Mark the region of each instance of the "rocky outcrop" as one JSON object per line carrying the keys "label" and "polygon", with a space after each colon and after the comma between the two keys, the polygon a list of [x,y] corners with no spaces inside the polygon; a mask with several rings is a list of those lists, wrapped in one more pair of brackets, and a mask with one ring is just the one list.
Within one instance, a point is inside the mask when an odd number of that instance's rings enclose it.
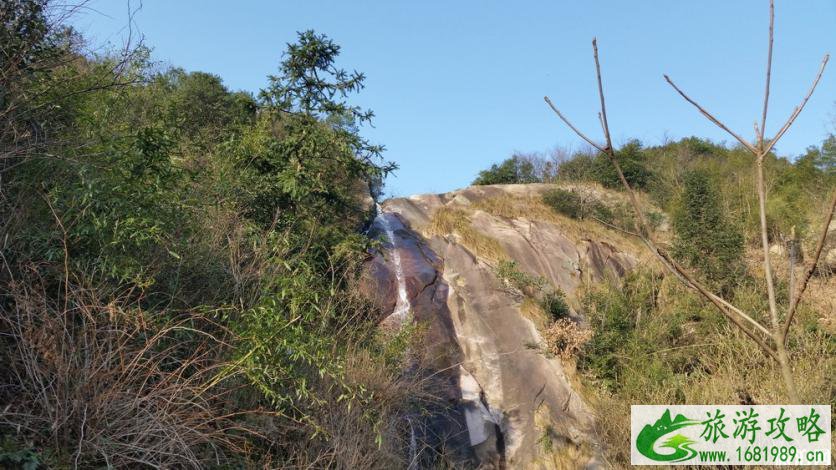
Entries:
{"label": "rocky outcrop", "polygon": [[[591,223],[580,223],[556,216],[542,206],[540,195],[547,185],[500,185],[469,188],[441,195],[429,195],[387,200],[374,228],[385,239],[383,251],[369,264],[367,289],[387,312],[397,312],[397,275],[400,271],[414,321],[427,325],[426,347],[434,359],[431,366],[447,375],[443,395],[458,411],[446,422],[437,422],[436,427],[448,429],[447,436],[457,435],[457,445],[470,448],[461,454],[486,468],[594,468],[600,465],[598,444],[592,432],[593,414],[574,384],[571,368],[545,353],[538,320],[525,312],[523,298],[504,288],[495,271],[499,259],[513,260],[522,272],[541,277],[565,292],[570,303],[577,308],[577,291],[584,283],[601,281],[605,276],[621,276],[638,262],[635,245],[618,234]],[[447,211],[448,225],[436,223],[441,210]]]}

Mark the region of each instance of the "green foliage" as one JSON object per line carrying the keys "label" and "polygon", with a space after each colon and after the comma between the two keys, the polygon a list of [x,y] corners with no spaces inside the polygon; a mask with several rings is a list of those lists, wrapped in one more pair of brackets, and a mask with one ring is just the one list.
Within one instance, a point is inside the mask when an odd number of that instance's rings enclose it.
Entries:
{"label": "green foliage", "polygon": [[685,175],[682,194],[673,216],[673,226],[676,237],[673,248],[674,255],[684,263],[698,270],[716,289],[725,294],[730,294],[746,270],[742,262],[743,250],[743,237],[723,213],[718,194],[713,183],[704,172],[695,171]]}
{"label": "green foliage", "polygon": [[30,446],[21,446],[12,436],[0,434],[0,465],[4,468],[11,468],[27,470],[35,470],[44,466],[44,456],[40,455],[35,449]]}
{"label": "green foliage", "polygon": [[633,326],[632,322],[633,314],[628,296],[616,289],[611,289],[605,291],[589,293],[583,300],[584,311],[594,332],[592,339],[585,345],[578,365],[581,370],[589,371],[613,388],[617,385],[622,366],[619,361],[617,354],[630,337]]}
{"label": "green foliage", "polygon": [[493,164],[489,169],[481,171],[472,184],[477,185],[508,184],[522,184],[538,182],[533,163],[529,160],[520,156],[515,155],[498,164]]}
{"label": "green foliage", "polygon": [[175,258],[179,257],[170,239],[178,227],[178,220],[182,215],[182,206],[177,194],[177,184],[181,179],[179,169],[172,165],[170,154],[172,142],[161,129],[146,128],[127,138],[105,143],[102,149],[103,159],[90,162],[76,169],[78,179],[55,187],[48,195],[52,200],[56,211],[61,218],[72,221],[67,233],[72,258],[81,268],[95,266],[106,276],[143,285],[154,281],[145,277],[149,261],[159,259],[158,251]]}
{"label": "green foliage", "polygon": [[548,316],[550,320],[555,321],[569,317],[571,311],[565,299],[565,294],[561,289],[557,289],[553,292],[545,293],[540,303],[541,306]]}
{"label": "green foliage", "polygon": [[[542,198],[544,203],[556,212],[571,218],[580,220],[588,218],[592,218],[607,223],[615,223],[621,221],[626,218],[628,214],[620,214],[622,208],[618,207],[614,209],[609,207],[593,196],[583,197],[578,191],[555,188],[544,193]],[[630,219],[633,217],[629,215]]]}
{"label": "green foliage", "polygon": [[581,196],[575,191],[559,189],[552,189],[543,194],[542,199],[545,204],[558,213],[574,219],[583,219],[586,212],[584,206],[584,202]]}
{"label": "green foliage", "polygon": [[[568,181],[593,181],[612,189],[621,189],[623,186],[616,170],[609,157],[600,153],[594,156],[582,153],[560,163],[557,172],[558,178]],[[642,145],[638,140],[631,140],[616,152],[616,158],[628,183],[635,189],[646,189],[652,180],[652,172],[648,167]]]}
{"label": "green foliage", "polygon": [[[326,37],[307,31],[288,47],[278,75],[271,77],[258,102],[247,93],[229,91],[217,75],[176,69],[157,71],[146,50],[92,57],[75,50],[76,35],[48,22],[42,2],[29,1],[0,7],[0,103],[12,110],[2,121],[0,215],[3,219],[4,267],[16,280],[33,271],[42,280],[45,303],[63,305],[71,283],[99,293],[101,304],[118,305],[130,300],[143,309],[135,317],[108,320],[143,324],[143,333],[153,337],[155,325],[197,313],[213,321],[207,333],[225,344],[183,372],[215,376],[212,387],[228,387],[216,412],[244,417],[249,409],[259,409],[274,417],[273,429],[304,428],[282,433],[259,451],[275,463],[298,441],[308,443],[342,430],[330,421],[337,413],[356,427],[376,429],[404,404],[383,404],[371,399],[369,377],[348,370],[349,355],[360,356],[379,375],[407,350],[380,347],[374,333],[378,312],[355,295],[359,262],[368,254],[369,242],[359,231],[369,214],[361,199],[395,166],[381,160],[382,146],[370,144],[361,134],[361,125],[370,123],[373,113],[347,104],[362,87],[364,76],[335,68],[339,47]],[[148,354],[172,354],[172,362],[192,360],[186,347],[148,343]],[[4,464],[39,463],[37,454],[1,453]],[[0,400],[14,402],[14,387],[3,381]],[[15,299],[0,293],[0,314],[13,307]],[[39,450],[58,445],[30,434]],[[65,449],[55,449],[59,464],[64,464]],[[14,340],[14,334],[3,330],[4,344]],[[247,429],[257,425],[238,417]],[[197,326],[183,325],[192,335]]]}
{"label": "green foliage", "polygon": [[4,450],[0,451],[0,464],[2,464],[8,468],[15,468],[25,470],[36,470],[41,467],[40,456],[32,449],[18,449],[20,450],[8,451]]}
{"label": "green foliage", "polygon": [[[651,173],[646,166],[645,158],[642,152],[642,144],[637,140],[632,140],[616,151],[616,158],[620,166],[625,178],[632,188],[639,190],[647,188],[651,178]],[[614,166],[605,155],[600,154],[595,158],[594,165],[594,170],[595,180],[605,187],[615,189],[619,189],[623,187],[622,183]]]}
{"label": "green foliage", "polygon": [[836,172],[836,135],[831,134],[822,142],[821,149],[813,162],[817,170],[822,172],[829,177],[833,177]]}
{"label": "green foliage", "polygon": [[571,312],[565,298],[565,294],[561,289],[552,287],[545,278],[529,274],[520,270],[516,261],[510,260],[501,260],[494,269],[496,276],[504,283],[506,287],[517,293],[521,293],[535,299],[546,314],[553,321],[567,318]]}
{"label": "green foliage", "polygon": [[596,181],[595,173],[596,163],[596,155],[581,152],[573,155],[569,158],[559,163],[557,169],[557,178],[564,181]]}
{"label": "green foliage", "polygon": [[524,272],[520,270],[516,261],[504,259],[506,260],[500,260],[494,270],[497,277],[501,280],[509,287],[521,292],[537,292],[544,288],[546,284],[546,280],[539,276],[535,276]]}
{"label": "green foliage", "polygon": [[[582,306],[594,334],[584,347],[578,363],[579,368],[594,376],[613,391],[631,385],[627,379],[634,369],[646,368],[643,372],[648,380],[661,382],[673,374],[671,364],[658,363],[648,354],[674,344],[681,335],[681,326],[685,318],[682,314],[675,314],[661,322],[653,319],[656,314],[661,279],[649,271],[640,271],[629,274],[623,281],[623,285],[619,285],[614,281],[588,292],[582,300]],[[649,319],[639,322],[642,317]]]}
{"label": "green foliage", "polygon": [[219,137],[218,131],[226,130],[238,125],[246,125],[251,123],[255,116],[256,104],[254,100],[249,94],[242,92],[231,93],[223,84],[219,76],[201,72],[187,73],[181,69],[173,69],[155,76],[149,87],[157,93],[161,90],[165,94],[164,115],[167,125],[193,139],[201,135],[209,139],[215,139]]}
{"label": "green foliage", "polygon": [[[359,126],[370,122],[374,113],[349,105],[346,100],[349,94],[362,89],[364,76],[356,72],[350,74],[334,65],[340,48],[325,36],[308,31],[299,34],[299,43],[290,45],[281,66],[282,75],[269,77],[270,85],[259,94],[264,111],[256,126],[249,129],[238,139],[228,142],[224,149],[232,158],[243,179],[244,190],[239,196],[247,215],[263,226],[295,227],[304,230],[305,220],[318,226],[326,225],[345,236],[360,225],[365,215],[358,203],[363,192],[396,167],[392,164],[379,162],[383,147],[371,144],[359,133]],[[298,227],[301,218],[303,226]]]}

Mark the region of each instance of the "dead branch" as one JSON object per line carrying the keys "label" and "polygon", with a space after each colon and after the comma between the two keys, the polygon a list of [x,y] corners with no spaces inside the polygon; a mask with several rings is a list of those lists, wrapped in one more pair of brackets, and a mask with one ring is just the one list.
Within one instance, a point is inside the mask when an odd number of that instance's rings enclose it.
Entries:
{"label": "dead branch", "polygon": [[829,210],[826,214],[820,236],[814,253],[797,288],[795,288],[795,294],[792,298],[783,329],[783,337],[785,344],[789,328],[796,312],[800,299],[806,290],[809,281],[815,271],[828,235],[830,224],[833,219],[836,208],[836,192],[833,193],[830,205]]}
{"label": "dead branch", "polygon": [[830,57],[829,54],[825,54],[820,65],[818,72],[807,93],[799,105],[795,108],[788,119],[779,131],[769,142],[768,146],[765,147],[762,153],[765,155],[769,153],[774,146],[792,125],[803,109],[817,87],[826,67]]}
{"label": "dead branch", "polygon": [[753,153],[757,154],[758,150],[750,143],[729,128],[722,122],[714,116],[679,88],[666,73],[663,77],[684,99],[695,107],[709,120],[732,136],[745,147]]}
{"label": "dead branch", "polygon": [[773,53],[774,33],[774,0],[770,0],[769,38],[767,59],[765,89],[761,124],[759,130],[756,123],[755,133],[756,137],[759,141],[763,141],[765,131],[768,108],[770,88],[771,78],[771,73]]}
{"label": "dead branch", "polygon": [[571,129],[580,137],[595,148],[602,152],[606,152],[605,151],[604,147],[598,144],[589,138],[575,127],[558,109],[552,102],[548,96],[544,96],[545,101],[564,123]]}

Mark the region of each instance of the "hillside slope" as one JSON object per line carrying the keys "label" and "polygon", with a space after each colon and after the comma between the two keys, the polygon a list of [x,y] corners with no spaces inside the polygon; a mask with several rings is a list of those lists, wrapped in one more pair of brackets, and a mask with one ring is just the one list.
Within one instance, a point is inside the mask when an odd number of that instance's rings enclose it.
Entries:
{"label": "hillside slope", "polygon": [[[514,276],[535,280],[565,295],[570,317],[579,322],[575,314],[582,285],[600,282],[607,276],[620,276],[643,261],[639,245],[618,232],[591,221],[577,221],[557,215],[540,201],[549,184],[476,186],[440,195],[425,195],[387,200],[374,225],[385,241],[383,253],[370,263],[370,289],[385,311],[395,312],[383,323],[399,323],[409,319],[397,313],[404,310],[397,290],[404,289],[416,323],[426,325],[430,361],[424,365],[444,375],[449,386],[440,394],[454,406],[445,423],[435,425],[451,436],[467,431],[471,459],[494,466],[558,468],[567,465],[571,467],[600,464],[601,454],[592,430],[593,415],[584,397],[578,394],[572,366],[550,352],[544,335],[550,320],[526,287],[515,286],[501,273],[501,266],[512,266]],[[620,195],[585,186],[603,200],[617,200]]]}

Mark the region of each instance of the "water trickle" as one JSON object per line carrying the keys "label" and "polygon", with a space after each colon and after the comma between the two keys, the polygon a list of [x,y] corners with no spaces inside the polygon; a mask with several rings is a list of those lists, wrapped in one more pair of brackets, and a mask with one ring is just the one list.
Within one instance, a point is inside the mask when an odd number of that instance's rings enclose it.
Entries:
{"label": "water trickle", "polygon": [[[397,244],[393,226],[390,217],[394,217],[393,215],[384,213],[382,208],[378,203],[376,206],[377,213],[376,220],[383,229],[390,247],[389,251],[394,269],[397,283],[398,293],[395,308],[389,317],[397,320],[398,324],[403,325],[409,318],[411,310],[411,305],[408,295],[400,253]],[[409,441],[408,466],[408,470],[418,470],[417,438],[415,429],[411,419],[407,415],[406,419],[409,427],[410,438]]]}
{"label": "water trickle", "polygon": [[400,252],[397,248],[395,234],[391,222],[389,214],[384,213],[381,206],[377,203],[377,214],[376,218],[383,228],[391,248],[390,250],[392,262],[394,266],[398,291],[398,295],[394,310],[390,316],[402,323],[406,320],[411,310],[411,306],[406,287],[405,278],[401,261]]}

